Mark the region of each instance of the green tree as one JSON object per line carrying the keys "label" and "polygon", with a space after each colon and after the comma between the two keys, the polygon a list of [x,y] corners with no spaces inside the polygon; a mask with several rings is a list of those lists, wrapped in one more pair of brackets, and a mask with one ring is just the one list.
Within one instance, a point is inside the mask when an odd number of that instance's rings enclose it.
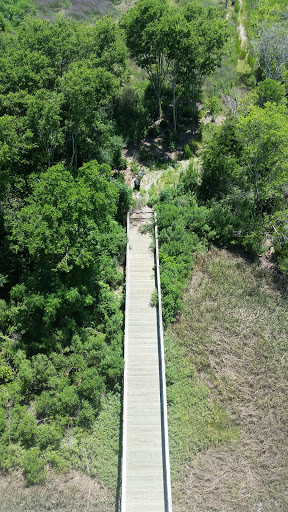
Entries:
{"label": "green tree", "polygon": [[240,163],[240,158],[243,147],[243,140],[237,128],[236,119],[230,116],[222,126],[216,129],[213,138],[206,148],[203,155],[202,181],[199,192],[201,197],[206,200],[214,198],[218,201],[224,198],[231,193],[234,187],[238,187],[238,190],[245,188],[245,177],[243,174]]}
{"label": "green tree", "polygon": [[35,3],[31,0],[5,0],[0,3],[0,24],[1,30],[5,30],[11,26],[16,26],[20,24],[26,16],[36,14],[37,11]]}
{"label": "green tree", "polygon": [[93,138],[98,127],[101,131],[101,121],[111,106],[119,84],[116,78],[104,68],[93,68],[88,64],[84,62],[72,63],[68,72],[59,81],[59,90],[64,94],[64,106],[67,137],[71,138],[72,143],[70,164],[72,168],[77,168],[78,164],[78,151],[79,139]]}
{"label": "green tree", "polygon": [[109,17],[105,17],[99,20],[98,20],[92,25],[88,25],[83,27],[84,34],[81,41],[81,57],[86,59],[88,54],[89,55],[94,67],[103,67],[119,78],[122,78],[127,68],[128,58],[128,50],[125,41],[125,35],[123,29]]}
{"label": "green tree", "polygon": [[27,191],[27,184],[26,180],[30,162],[31,152],[35,146],[33,139],[33,133],[27,126],[23,118],[19,117],[5,115],[0,118],[0,169],[1,199],[5,199],[6,195],[11,188],[15,196],[22,195]]}
{"label": "green tree", "polygon": [[29,102],[26,115],[27,119],[27,124],[34,135],[34,148],[33,155],[34,171],[39,165],[43,168],[52,166],[54,161],[56,151],[61,148],[64,141],[63,131],[61,125],[61,109],[63,101],[63,95],[45,90],[38,90]]}
{"label": "green tree", "polygon": [[52,24],[48,19],[36,17],[28,19],[20,27],[17,36],[19,43],[26,51],[33,52],[38,52],[47,59],[48,65],[53,71],[54,79],[59,76],[61,77],[67,71],[70,64],[74,61],[78,60],[81,52],[81,42],[84,36],[81,33],[82,26],[77,22],[59,15]]}
{"label": "green tree", "polygon": [[213,72],[220,64],[228,34],[227,21],[223,18],[223,14],[217,7],[213,6],[205,7],[196,0],[185,5],[183,12],[185,18],[189,24],[190,28],[190,35],[187,44],[186,55],[182,65],[181,74],[181,81],[187,98],[191,98],[194,111],[196,104],[196,98],[204,76],[206,76]]}
{"label": "green tree", "polygon": [[180,81],[181,72],[188,52],[193,50],[189,43],[191,43],[190,32],[190,28],[186,20],[180,11],[171,9],[166,18],[162,17],[162,30],[165,35],[167,48],[166,49],[166,56],[172,89],[173,97],[173,123],[174,131],[176,134],[177,122],[177,103],[176,90],[177,86]]}
{"label": "green tree", "polygon": [[261,214],[273,212],[277,208],[285,201],[287,181],[288,129],[288,123],[286,106],[267,102],[264,109],[256,106],[252,107],[247,114],[239,118],[238,125],[245,140],[244,146],[241,158],[247,173],[247,177],[253,188],[255,206]]}
{"label": "green tree", "polygon": [[205,8],[197,2],[191,2],[181,10],[178,6],[171,7],[166,0],[138,0],[137,4],[122,18],[122,24],[126,32],[128,48],[132,57],[140,67],[146,71],[154,88],[157,100],[159,117],[161,112],[161,89],[168,76],[172,85],[173,97],[173,122],[175,132],[177,121],[176,94],[177,84],[182,86],[181,91],[188,97],[193,85],[199,87],[202,77],[212,72],[220,63],[224,44],[227,38],[226,21],[221,18],[221,11],[214,8]]}
{"label": "green tree", "polygon": [[285,85],[275,80],[267,78],[259,83],[256,89],[257,98],[257,102],[260,107],[263,107],[267,102],[276,103],[285,103]]}
{"label": "green tree", "polygon": [[121,22],[126,34],[127,44],[131,56],[139,66],[147,72],[153,86],[157,100],[158,111],[158,115],[161,116],[161,97],[162,87],[167,74],[166,51],[167,43],[162,28],[162,18],[169,8],[168,0],[138,0],[134,7],[127,12],[123,17]]}
{"label": "green tree", "polygon": [[14,214],[14,218],[7,218],[7,227],[11,226],[11,250],[17,253],[23,262],[23,281],[11,289],[11,297],[14,305],[13,316],[17,326],[33,351],[40,345],[48,347],[57,345],[60,339],[65,344],[73,331],[91,314],[101,317],[96,298],[101,296],[102,280],[114,285],[117,274],[115,270],[116,258],[125,249],[125,232],[114,219],[119,208],[118,199],[121,190],[111,178],[111,172],[108,166],[101,167],[95,162],[91,162],[81,168],[76,179],[61,165],[53,166],[39,177],[33,176],[33,192],[26,205]]}

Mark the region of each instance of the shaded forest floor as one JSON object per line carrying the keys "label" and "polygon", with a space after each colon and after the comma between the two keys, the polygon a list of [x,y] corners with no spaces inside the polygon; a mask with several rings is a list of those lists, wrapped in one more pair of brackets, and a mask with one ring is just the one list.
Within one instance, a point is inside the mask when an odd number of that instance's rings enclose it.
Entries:
{"label": "shaded forest floor", "polygon": [[[227,412],[230,424],[238,429],[240,438],[194,453],[186,453],[187,460],[173,482],[174,512],[283,512],[288,510],[288,494],[287,475],[288,445],[286,432],[288,404],[287,391],[287,337],[288,329],[287,306],[287,278],[262,269],[241,257],[222,250],[213,249],[198,259],[193,278],[186,292],[184,309],[177,323],[169,329],[168,334],[181,349],[190,365],[195,369],[194,381],[208,388],[212,401]],[[177,425],[172,424],[172,429],[176,429]]]}

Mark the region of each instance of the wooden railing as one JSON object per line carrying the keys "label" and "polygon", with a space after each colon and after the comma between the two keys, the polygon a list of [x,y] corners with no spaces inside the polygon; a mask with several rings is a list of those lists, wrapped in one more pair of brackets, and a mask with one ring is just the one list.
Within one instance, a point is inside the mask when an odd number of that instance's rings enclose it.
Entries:
{"label": "wooden railing", "polygon": [[154,211],[155,227],[155,249],[156,271],[156,278],[158,298],[158,331],[160,362],[160,384],[161,402],[162,424],[162,430],[164,454],[165,495],[165,504],[166,512],[172,512],[172,501],[171,486],[170,465],[169,446],[168,429],[167,399],[166,388],[165,358],[163,330],[162,311],[162,304],[161,287],[160,276],[159,255],[158,240],[157,213]]}

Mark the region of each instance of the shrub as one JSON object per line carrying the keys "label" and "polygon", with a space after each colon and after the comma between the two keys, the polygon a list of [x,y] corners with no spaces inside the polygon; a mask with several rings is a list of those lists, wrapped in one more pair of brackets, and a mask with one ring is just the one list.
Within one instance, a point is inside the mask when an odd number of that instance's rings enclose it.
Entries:
{"label": "shrub", "polygon": [[24,454],[23,460],[24,474],[28,485],[31,485],[39,483],[44,480],[46,475],[45,468],[45,462],[41,455],[40,451],[37,448],[33,447]]}
{"label": "shrub", "polygon": [[191,148],[187,145],[185,145],[184,150],[184,159],[189,160],[187,159],[191,158],[192,154],[192,152]]}
{"label": "shrub", "polygon": [[132,160],[131,165],[131,170],[134,176],[135,175],[139,172],[139,166],[136,160]]}
{"label": "shrub", "polygon": [[61,438],[63,434],[60,428],[53,423],[48,424],[41,424],[38,426],[37,439],[38,444],[41,449],[45,449],[50,446],[55,448],[59,447]]}
{"label": "shrub", "polygon": [[214,234],[208,224],[209,210],[204,207],[198,206],[194,195],[189,192],[188,186],[189,178],[185,181],[185,175],[183,175],[177,187],[166,189],[161,192],[159,202],[156,207],[158,222],[159,256],[161,271],[161,286],[163,306],[163,320],[165,325],[176,320],[177,315],[181,309],[182,305],[182,296],[186,280],[190,273],[193,265],[193,254],[203,250],[207,245],[207,240],[213,236]]}
{"label": "shrub", "polygon": [[263,107],[268,101],[273,102],[278,104],[285,101],[285,85],[278,82],[278,81],[270,79],[266,79],[258,84],[256,91],[257,96],[258,100],[257,102],[260,107]]}
{"label": "shrub", "polygon": [[121,170],[126,170],[127,168],[127,159],[123,157],[122,156],[119,160],[119,162],[118,169]]}
{"label": "shrub", "polygon": [[153,138],[158,136],[159,134],[159,127],[158,125],[154,125],[150,127],[147,134],[148,136],[153,137]]}
{"label": "shrub", "polygon": [[190,140],[189,145],[193,153],[197,153],[196,152],[198,148],[198,144],[197,140],[193,139],[191,139],[191,142]]}

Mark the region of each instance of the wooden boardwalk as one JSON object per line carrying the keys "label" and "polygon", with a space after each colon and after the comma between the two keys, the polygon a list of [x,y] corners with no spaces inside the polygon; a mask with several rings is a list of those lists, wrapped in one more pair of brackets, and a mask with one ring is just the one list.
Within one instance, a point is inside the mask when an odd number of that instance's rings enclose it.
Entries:
{"label": "wooden boardwalk", "polygon": [[[133,214],[130,221],[128,265],[126,275],[126,313],[125,358],[123,438],[122,500],[121,507],[121,512],[168,512],[167,501],[167,492],[165,486],[165,475],[163,430],[162,426],[163,422],[161,406],[160,389],[161,379],[159,371],[159,354],[157,309],[151,306],[151,295],[155,289],[154,254],[150,247],[152,240],[150,235],[140,233],[139,228],[145,221],[141,215]],[[146,220],[154,213],[146,211],[145,216]]]}

